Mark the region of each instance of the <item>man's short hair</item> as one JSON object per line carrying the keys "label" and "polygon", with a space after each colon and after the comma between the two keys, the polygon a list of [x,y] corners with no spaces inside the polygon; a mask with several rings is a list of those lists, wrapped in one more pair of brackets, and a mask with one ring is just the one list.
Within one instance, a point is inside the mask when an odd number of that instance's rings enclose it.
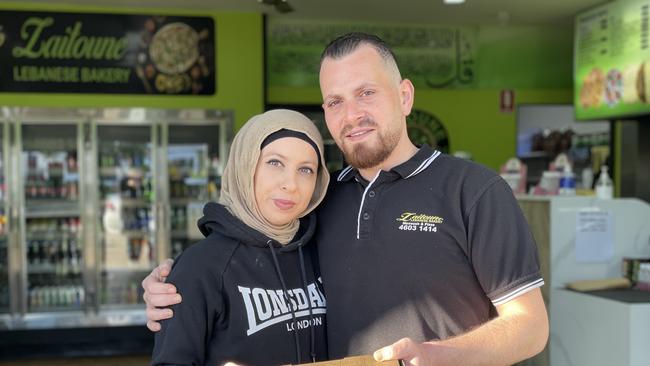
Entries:
{"label": "man's short hair", "polygon": [[363,45],[369,45],[373,47],[387,64],[393,64],[397,67],[396,57],[388,44],[380,38],[378,36],[361,32],[350,32],[335,39],[328,44],[321,55],[320,64],[327,58],[339,59],[353,52],[359,47]]}

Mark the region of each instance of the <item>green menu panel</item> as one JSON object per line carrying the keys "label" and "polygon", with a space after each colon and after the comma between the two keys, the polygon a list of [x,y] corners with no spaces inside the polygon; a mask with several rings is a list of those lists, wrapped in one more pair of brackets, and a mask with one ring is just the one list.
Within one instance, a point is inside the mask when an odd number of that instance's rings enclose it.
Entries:
{"label": "green menu panel", "polygon": [[574,101],[577,120],[608,119],[645,114],[650,112],[650,73],[649,22],[650,0],[629,0],[615,2],[598,7],[578,15],[575,22]]}

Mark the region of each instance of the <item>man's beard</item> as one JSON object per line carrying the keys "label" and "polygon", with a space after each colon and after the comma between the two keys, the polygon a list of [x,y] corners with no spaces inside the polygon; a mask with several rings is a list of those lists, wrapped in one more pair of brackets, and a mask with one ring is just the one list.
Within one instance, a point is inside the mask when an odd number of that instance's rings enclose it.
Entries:
{"label": "man's beard", "polygon": [[[352,166],[357,169],[366,169],[378,166],[388,158],[398,144],[400,136],[399,130],[395,130],[387,129],[383,135],[378,128],[376,123],[367,118],[359,123],[359,127],[374,127],[378,138],[376,143],[372,145],[370,142],[362,142],[350,146],[343,143],[342,150],[346,161]],[[345,137],[353,127],[348,124],[341,132],[341,141],[345,141]]]}

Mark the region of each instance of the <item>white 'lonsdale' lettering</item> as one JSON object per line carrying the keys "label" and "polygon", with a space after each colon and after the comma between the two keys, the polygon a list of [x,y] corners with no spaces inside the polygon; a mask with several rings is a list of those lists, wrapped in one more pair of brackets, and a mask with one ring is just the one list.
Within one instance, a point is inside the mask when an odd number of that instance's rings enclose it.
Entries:
{"label": "white 'lonsdale' lettering", "polygon": [[[312,283],[307,286],[307,293],[301,288],[287,290],[287,296],[290,300],[287,305],[283,290],[276,290],[238,286],[239,291],[243,298],[247,314],[248,326],[247,335],[250,335],[269,326],[292,319],[294,315],[298,318],[310,315],[310,304],[312,314],[326,314],[326,301],[324,296],[320,291],[315,283]],[[298,321],[297,330],[310,324]],[[287,329],[292,329],[295,324],[291,323],[291,328],[287,324]],[[314,324],[317,325],[322,324],[322,319]]]}

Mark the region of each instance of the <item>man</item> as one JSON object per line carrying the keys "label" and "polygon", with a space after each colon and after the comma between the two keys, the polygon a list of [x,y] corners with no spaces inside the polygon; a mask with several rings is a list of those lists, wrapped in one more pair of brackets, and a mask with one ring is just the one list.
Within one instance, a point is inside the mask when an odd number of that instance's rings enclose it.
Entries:
{"label": "man", "polygon": [[[352,32],[335,40],[325,50],[321,58],[320,83],[327,126],[350,166],[338,173],[318,213],[319,223],[317,238],[323,283],[328,304],[328,341],[330,359],[372,352],[377,360],[401,359],[413,365],[507,365],[531,357],[544,349],[548,336],[548,319],[539,287],[543,285],[533,239],[509,187],[497,174],[479,165],[442,155],[426,146],[417,147],[408,139],[406,122],[414,101],[414,87],[408,79],[402,79],[391,49],[378,37]],[[170,316],[169,311],[151,306],[170,306],[174,290],[158,282],[168,271],[168,264],[154,271],[144,282],[148,319],[157,320]]]}

